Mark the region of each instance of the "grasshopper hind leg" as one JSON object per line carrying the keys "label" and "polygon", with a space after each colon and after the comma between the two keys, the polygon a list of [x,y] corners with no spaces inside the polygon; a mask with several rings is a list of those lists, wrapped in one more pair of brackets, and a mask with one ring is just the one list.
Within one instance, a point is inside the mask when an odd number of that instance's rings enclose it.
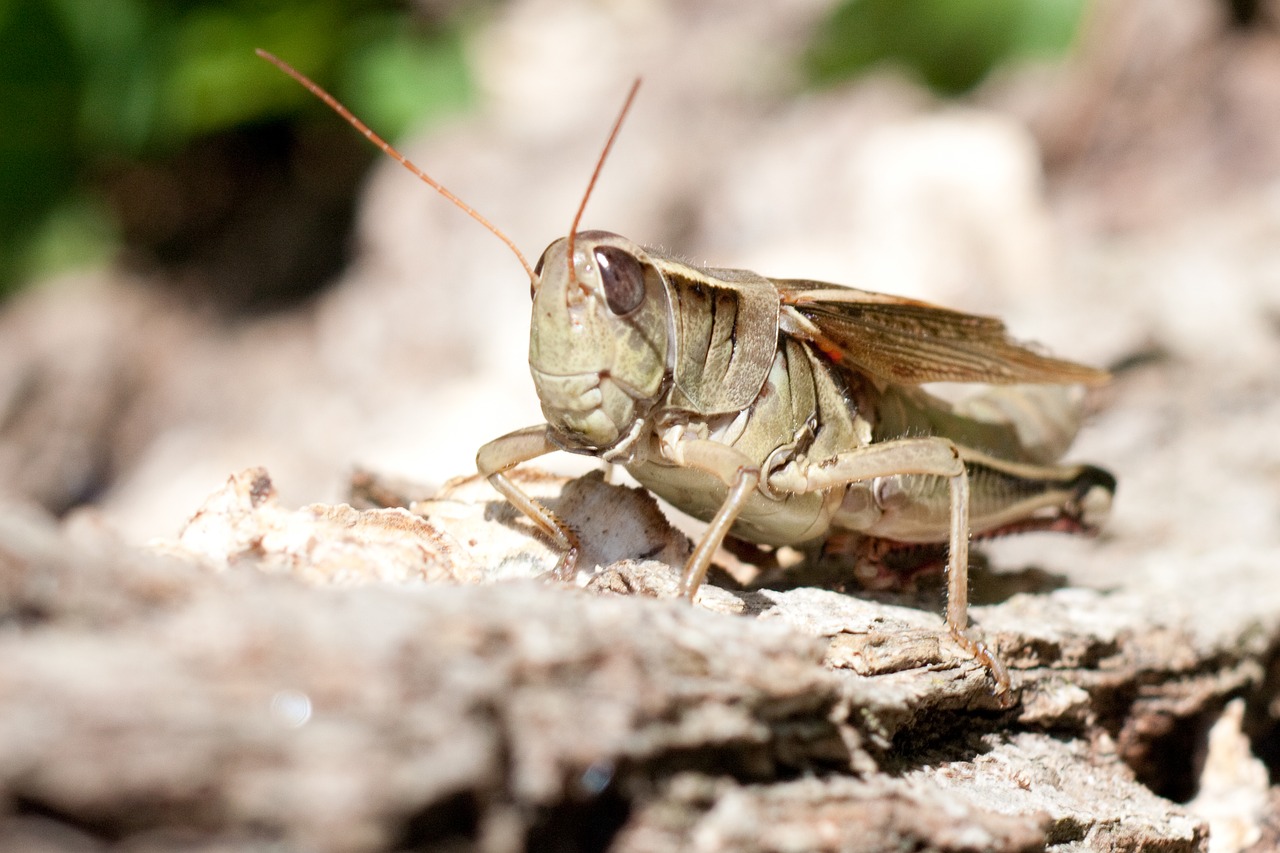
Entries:
{"label": "grasshopper hind leg", "polygon": [[[971,540],[982,541],[1030,532],[1048,532],[1091,535],[1096,533],[1108,515],[1116,486],[1115,477],[1105,470],[1091,465],[1082,465],[1074,468],[1047,469],[1054,475],[1023,482],[1016,488],[1010,488],[1007,481],[998,493],[1009,495],[1037,492],[1057,495],[1050,504],[999,525],[983,527],[981,517],[973,518]],[[816,562],[852,573],[860,587],[870,590],[900,592],[912,590],[921,578],[941,574],[946,564],[947,546],[940,526],[937,541],[911,541],[870,535],[835,527],[814,557]],[[975,501],[982,503],[985,499],[983,491],[990,487],[991,470],[969,465],[969,478],[975,482]],[[943,497],[943,490],[938,488],[938,500]]]}
{"label": "grasshopper hind leg", "polygon": [[[945,437],[902,438],[864,446],[822,460],[796,460],[769,474],[769,487],[776,493],[801,493],[839,488],[847,489],[845,501],[850,501],[851,513],[843,526],[875,536],[882,535],[872,529],[886,513],[880,505],[879,485],[883,482],[899,482],[912,485],[925,484],[928,499],[924,509],[930,523],[930,536],[919,541],[947,542],[947,600],[945,618],[949,633],[962,648],[985,667],[995,680],[997,693],[1005,703],[1012,694],[1008,671],[985,644],[968,636],[968,548],[971,529],[971,478],[962,449]],[[839,516],[833,522],[840,526]]]}

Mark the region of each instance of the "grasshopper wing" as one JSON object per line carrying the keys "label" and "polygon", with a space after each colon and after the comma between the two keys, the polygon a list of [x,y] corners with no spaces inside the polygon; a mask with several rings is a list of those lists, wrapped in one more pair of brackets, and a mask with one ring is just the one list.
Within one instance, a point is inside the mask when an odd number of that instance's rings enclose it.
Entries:
{"label": "grasshopper wing", "polygon": [[1105,371],[1049,356],[1009,336],[1004,324],[997,318],[968,314],[917,300],[808,280],[773,279],[783,306],[790,306],[809,322],[799,336],[812,336],[813,343],[841,366],[892,383],[908,385],[937,382],[1101,384],[1109,378]]}

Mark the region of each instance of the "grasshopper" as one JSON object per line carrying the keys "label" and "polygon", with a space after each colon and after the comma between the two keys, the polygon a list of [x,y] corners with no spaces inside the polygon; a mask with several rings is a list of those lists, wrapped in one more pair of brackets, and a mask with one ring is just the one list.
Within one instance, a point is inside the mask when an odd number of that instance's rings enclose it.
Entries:
{"label": "grasshopper", "polygon": [[[640,83],[634,83],[598,160],[567,236],[553,241],[533,267],[507,236],[372,132],[331,96],[282,61],[258,51],[309,89],[389,155],[491,231],[512,250],[530,278],[533,300],[529,364],[546,421],[487,442],[477,453],[477,467],[493,486],[557,545],[564,555],[554,573],[565,581],[574,578],[579,544],[575,531],[516,486],[505,472],[554,450],[589,455],[621,465],[645,488],[709,524],[682,571],[680,593],[692,601],[726,535],[769,546],[814,544],[836,530],[854,534],[880,554],[922,545],[947,545],[947,628],[957,643],[988,668],[1003,696],[1010,690],[1008,671],[983,642],[968,636],[968,538],[1027,530],[1094,531],[1109,511],[1116,480],[1100,467],[1056,465],[1080,425],[1080,407],[1071,387],[1106,382],[1106,372],[1043,354],[1010,338],[1002,322],[909,299],[815,281],[771,278],[744,270],[694,266],[608,231],[578,230],[583,211]],[[934,382],[982,383],[992,386],[954,404],[919,387]]]}

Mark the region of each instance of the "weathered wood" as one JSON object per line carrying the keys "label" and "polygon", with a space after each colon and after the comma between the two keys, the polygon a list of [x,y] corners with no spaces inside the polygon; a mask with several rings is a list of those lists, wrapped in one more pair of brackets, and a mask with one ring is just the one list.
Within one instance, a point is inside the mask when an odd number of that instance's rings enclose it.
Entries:
{"label": "weathered wood", "polygon": [[1171,17],[1163,3],[1115,1],[1096,17],[1065,96],[1046,97],[1043,78],[1028,78],[1051,162],[1049,204],[1031,137],[992,91],[936,111],[907,84],[882,79],[792,102],[759,100],[823,4],[701,4],[693,17],[591,15],[599,62],[546,87],[550,112],[533,103],[526,67],[503,66],[492,43],[543,47],[561,72],[568,11],[545,14],[548,4],[504,3],[491,44],[485,78],[507,105],[412,151],[529,247],[566,219],[597,141],[602,94],[664,56],[591,209],[601,226],[764,273],[813,274],[1002,316],[1061,354],[1119,368],[1071,457],[1113,468],[1119,479],[1115,515],[1098,541],[1042,536],[983,545],[990,562],[974,571],[975,628],[990,639],[1013,670],[1018,703],[998,708],[986,674],[942,635],[937,585],[912,595],[867,594],[766,566],[757,553],[723,558],[735,579],[717,575],[694,609],[669,600],[688,543],[671,532],[648,497],[588,479],[525,477],[585,532],[582,590],[528,580],[557,558],[528,526],[474,479],[442,493],[366,477],[356,509],[331,504],[343,471],[355,460],[426,478],[467,472],[477,444],[538,415],[524,367],[525,283],[489,237],[397,173],[372,182],[361,240],[369,254],[306,312],[226,326],[166,305],[153,289],[112,271],[23,294],[0,314],[0,489],[60,511],[94,500],[93,511],[140,539],[170,534],[203,494],[238,466],[269,460],[282,500],[263,471],[240,476],[213,498],[179,539],[144,553],[95,532],[92,516],[61,524],[9,504],[0,509],[0,849],[1218,850],[1277,848],[1279,804],[1266,772],[1280,773],[1280,341],[1273,31],[1226,26],[1219,0],[1193,2]]}
{"label": "weathered wood", "polygon": [[[1258,683],[1277,620],[1238,621],[1230,636],[1153,597],[1072,589],[1022,596],[976,611],[983,629],[1012,666],[1020,704],[1001,711],[984,670],[946,639],[937,609],[885,604],[821,589],[735,591],[708,586],[695,608],[670,599],[677,570],[655,560],[615,562],[592,576],[585,591],[511,578],[555,563],[496,500],[469,501],[469,486],[407,510],[281,507],[260,468],[234,478],[207,502],[164,558],[74,537],[25,514],[6,515],[0,530],[1,611],[13,629],[0,640],[0,785],[9,809],[0,822],[0,841],[59,850],[125,841],[149,850],[186,840],[240,850],[273,840],[289,847],[358,850],[455,843],[505,851],[552,843],[592,849],[869,850],[1202,849],[1205,824],[1137,782],[1130,766],[1155,775],[1147,758],[1182,738],[1179,727],[1214,718],[1228,698]],[[575,481],[555,509],[603,549],[687,547],[642,493],[593,478]],[[458,535],[520,543],[511,560],[488,554],[499,580],[474,576],[475,564],[450,557]],[[651,521],[619,532],[618,517]]]}

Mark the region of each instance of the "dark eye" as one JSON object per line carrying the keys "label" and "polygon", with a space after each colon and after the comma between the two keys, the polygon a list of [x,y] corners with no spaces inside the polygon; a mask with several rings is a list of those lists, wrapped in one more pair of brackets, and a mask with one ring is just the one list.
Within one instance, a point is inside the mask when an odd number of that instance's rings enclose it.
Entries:
{"label": "dark eye", "polygon": [[598,264],[608,306],[615,315],[626,315],[637,309],[643,301],[645,293],[644,272],[640,261],[625,251],[606,246],[595,249],[594,255]]}

